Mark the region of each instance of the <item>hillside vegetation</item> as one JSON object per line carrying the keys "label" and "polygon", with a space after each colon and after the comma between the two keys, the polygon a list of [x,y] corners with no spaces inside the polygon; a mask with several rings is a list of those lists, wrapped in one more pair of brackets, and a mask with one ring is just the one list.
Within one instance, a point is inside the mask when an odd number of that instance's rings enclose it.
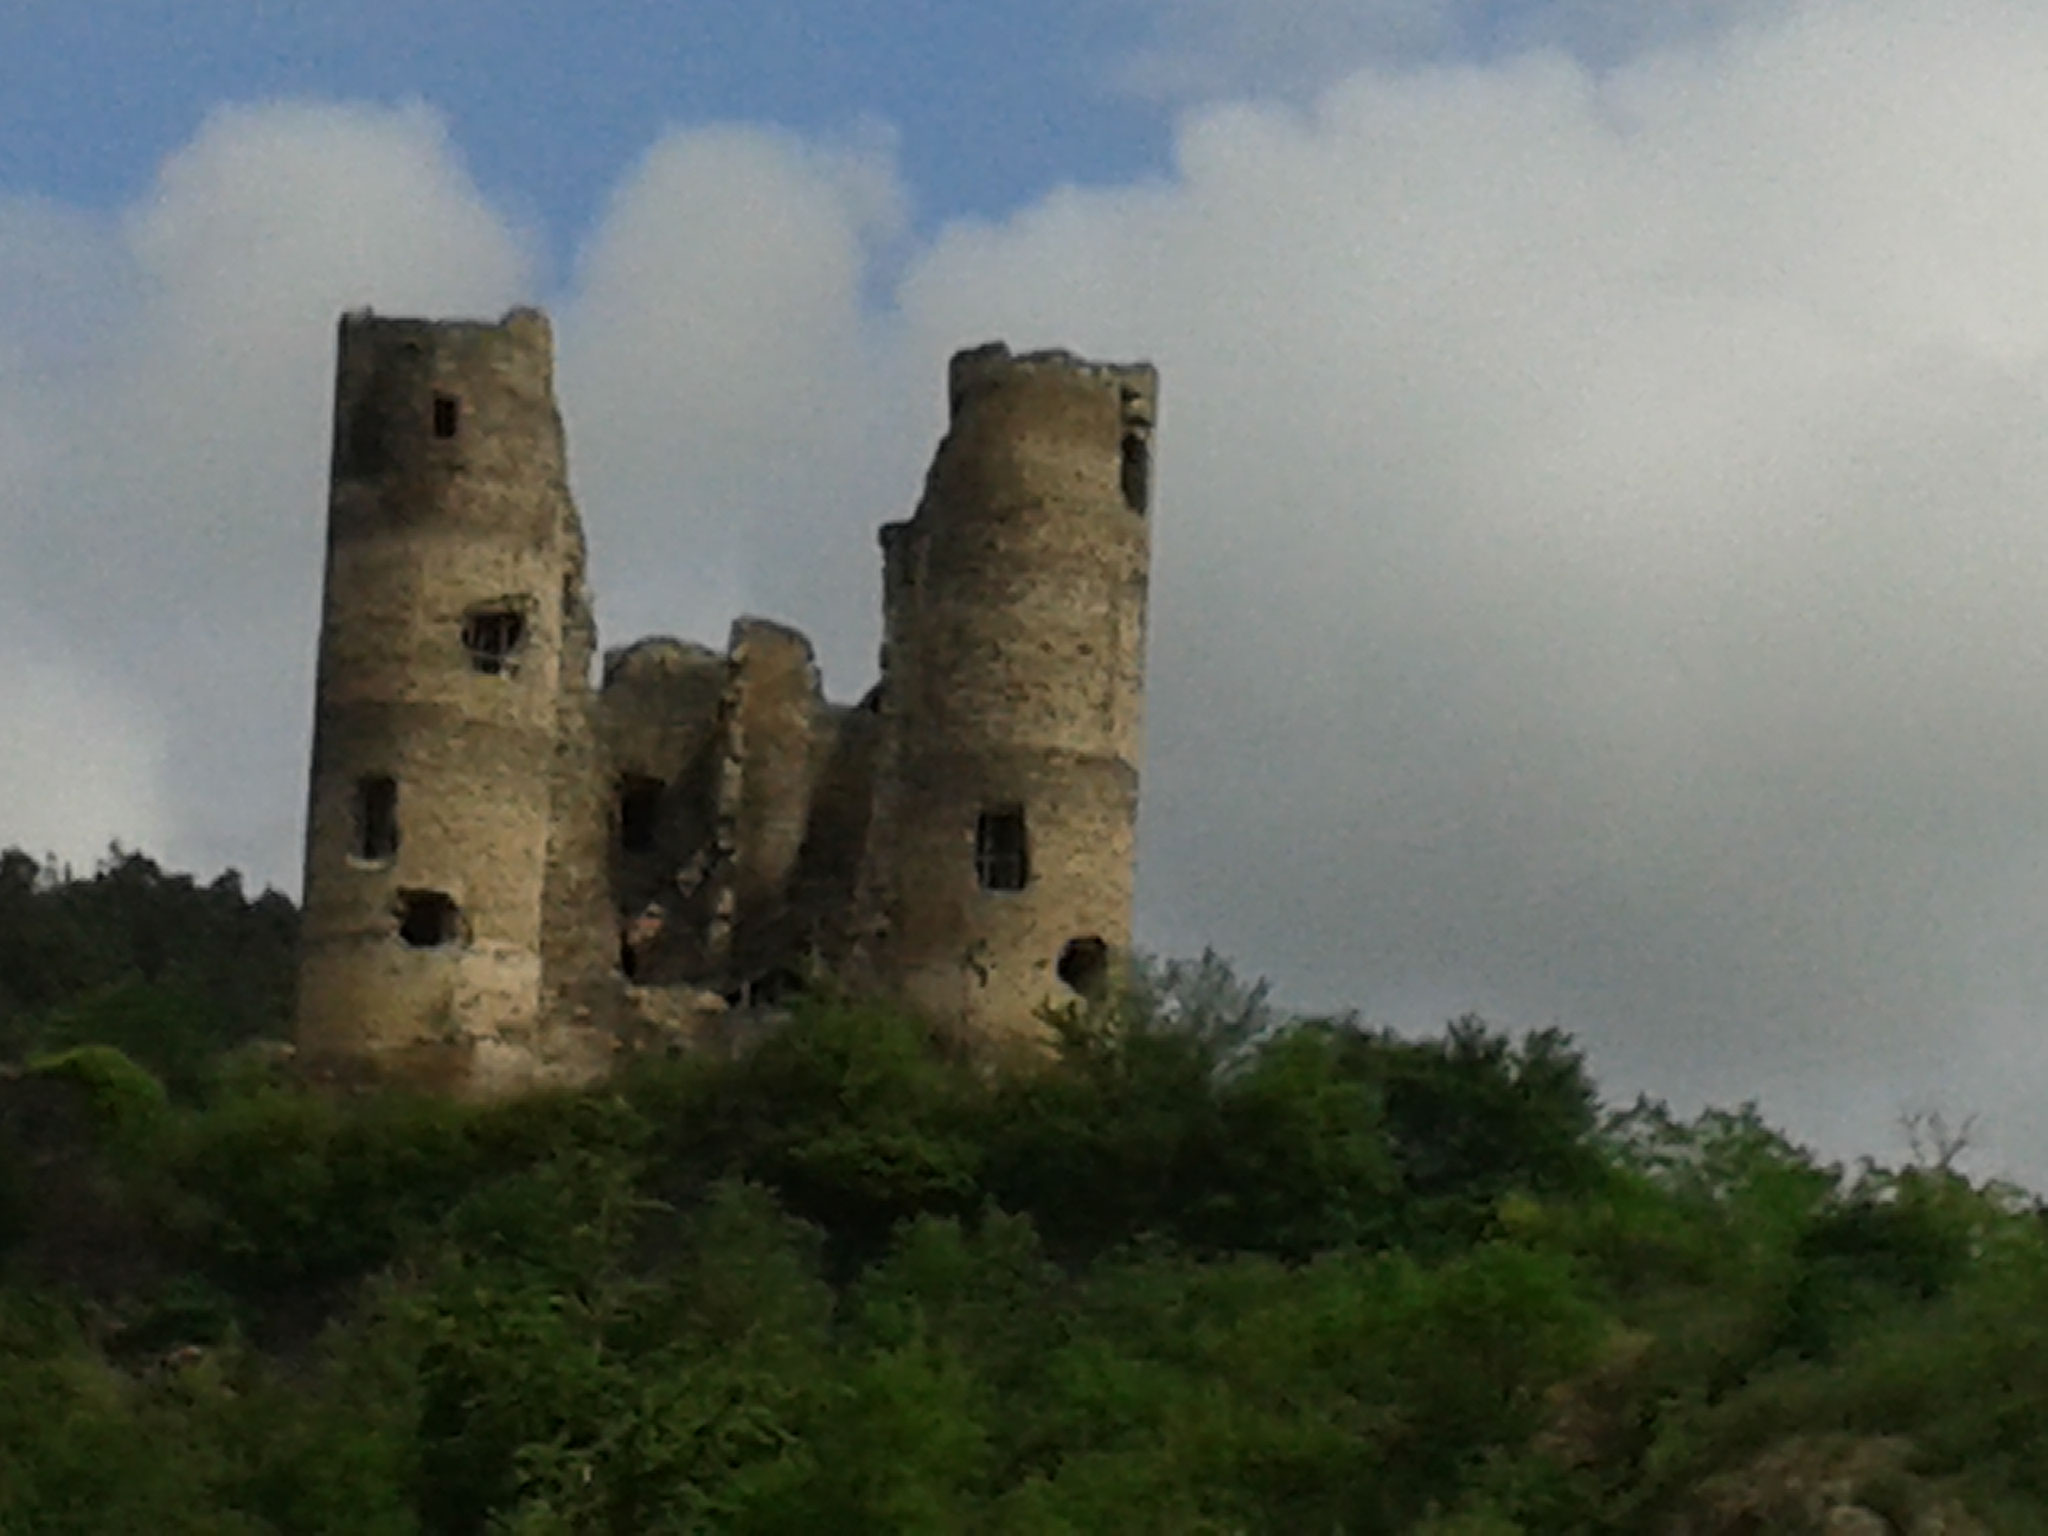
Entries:
{"label": "hillside vegetation", "polygon": [[125,855],[84,881],[0,860],[0,1039],[17,1062],[0,1086],[0,1533],[322,1533],[1161,1533],[1664,1533],[2048,1531],[2048,1231],[2034,1202],[1933,1163],[1897,1170],[1824,1167],[1744,1110],[1679,1121],[1653,1104],[1609,1114],[1563,1035],[1510,1039],[1472,1019],[1417,1041],[1337,1021],[1281,1020],[1215,960],[1157,968],[1117,1007],[1061,1019],[1061,1055],[1038,1074],[994,1078],[948,1056],[916,1022],[837,999],[811,999],[737,1061],[642,1060],[605,1089],[479,1109],[386,1095],[331,1100],[304,1093],[248,1043],[280,1029],[289,977],[290,906],[225,880],[203,889]]}

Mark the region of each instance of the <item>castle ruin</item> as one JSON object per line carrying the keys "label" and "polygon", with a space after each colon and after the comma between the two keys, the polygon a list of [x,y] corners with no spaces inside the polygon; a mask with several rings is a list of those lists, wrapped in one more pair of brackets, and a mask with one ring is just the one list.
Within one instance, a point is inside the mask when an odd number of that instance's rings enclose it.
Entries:
{"label": "castle ruin", "polygon": [[762,1004],[819,977],[920,1010],[970,1044],[1001,1049],[1042,1041],[1044,1007],[1099,990],[1129,942],[1141,725],[1155,370],[983,345],[952,359],[949,421],[914,517],[881,528],[883,636],[879,682],[857,705],[827,703],[808,640],[783,624],[742,617],[725,652],[657,638],[598,655],[580,520],[570,494],[546,317],[518,308],[494,324],[344,316],[339,331],[331,494],[307,832],[298,1037],[306,1060],[474,1095],[596,1078],[634,1032],[701,1033],[725,1010]]}

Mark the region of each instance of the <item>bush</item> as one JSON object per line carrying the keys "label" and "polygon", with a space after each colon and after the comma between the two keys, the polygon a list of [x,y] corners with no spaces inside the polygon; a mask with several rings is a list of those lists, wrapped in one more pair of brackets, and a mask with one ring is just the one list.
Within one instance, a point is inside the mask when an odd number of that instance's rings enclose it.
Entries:
{"label": "bush", "polygon": [[349,1106],[305,1091],[267,1089],[230,1098],[188,1119],[174,1153],[175,1173],[188,1201],[183,1216],[206,1270],[228,1288],[257,1300],[280,1300],[360,1278],[392,1259],[407,1236],[429,1227],[461,1197],[474,1176],[479,1156],[471,1131],[476,1112],[463,1106],[389,1093]]}
{"label": "bush", "polygon": [[118,1049],[104,1045],[85,1045],[37,1058],[29,1064],[28,1076],[76,1084],[84,1094],[97,1123],[113,1147],[139,1156],[161,1136],[169,1123],[169,1100],[162,1083]]}

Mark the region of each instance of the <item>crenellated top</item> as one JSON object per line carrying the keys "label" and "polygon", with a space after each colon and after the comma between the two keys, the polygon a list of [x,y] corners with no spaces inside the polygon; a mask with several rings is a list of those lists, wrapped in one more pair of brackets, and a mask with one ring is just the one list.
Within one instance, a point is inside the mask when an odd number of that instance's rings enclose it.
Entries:
{"label": "crenellated top", "polygon": [[1123,415],[1148,425],[1154,420],[1159,374],[1150,363],[1114,364],[1088,360],[1064,349],[1047,349],[1014,355],[1005,343],[995,341],[959,351],[950,360],[948,374],[950,416],[957,420],[966,406],[985,391],[1033,381],[1054,381],[1098,390],[1115,398]]}
{"label": "crenellated top", "polygon": [[[565,444],[553,392],[551,331],[546,317],[534,308],[516,308],[499,321],[390,319],[359,310],[344,316],[339,327],[333,456],[337,535],[458,520],[484,527],[508,515],[521,522],[552,501],[566,502]],[[351,487],[375,492],[368,500],[344,495]]]}

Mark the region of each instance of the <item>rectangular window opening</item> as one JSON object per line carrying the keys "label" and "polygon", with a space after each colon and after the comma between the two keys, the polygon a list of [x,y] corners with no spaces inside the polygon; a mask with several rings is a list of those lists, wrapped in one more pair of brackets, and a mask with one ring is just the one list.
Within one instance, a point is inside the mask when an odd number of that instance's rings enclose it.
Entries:
{"label": "rectangular window opening", "polygon": [[460,909],[452,898],[444,892],[429,890],[407,890],[400,892],[397,908],[398,934],[403,942],[412,948],[432,948],[457,944],[463,939]]}
{"label": "rectangular window opening", "polygon": [[1020,805],[991,808],[981,813],[977,821],[975,843],[975,867],[979,885],[986,890],[1011,892],[1024,890],[1029,880],[1029,851],[1024,812]]}
{"label": "rectangular window opening", "polygon": [[397,811],[398,789],[395,779],[389,776],[365,776],[356,783],[353,856],[363,861],[386,862],[395,857],[399,842]]}
{"label": "rectangular window opening", "polygon": [[665,784],[660,780],[631,774],[621,781],[618,796],[618,820],[620,849],[629,853],[643,853],[656,848]]}
{"label": "rectangular window opening", "polygon": [[525,637],[525,618],[519,611],[507,607],[473,610],[463,620],[461,639],[474,670],[489,675],[507,674],[516,670],[516,655]]}
{"label": "rectangular window opening", "polygon": [[1150,460],[1148,441],[1140,431],[1127,431],[1122,440],[1121,490],[1127,507],[1141,515],[1146,512],[1149,500]]}
{"label": "rectangular window opening", "polygon": [[444,394],[435,394],[432,407],[432,425],[434,437],[450,440],[457,435],[460,416],[460,403],[456,397]]}

